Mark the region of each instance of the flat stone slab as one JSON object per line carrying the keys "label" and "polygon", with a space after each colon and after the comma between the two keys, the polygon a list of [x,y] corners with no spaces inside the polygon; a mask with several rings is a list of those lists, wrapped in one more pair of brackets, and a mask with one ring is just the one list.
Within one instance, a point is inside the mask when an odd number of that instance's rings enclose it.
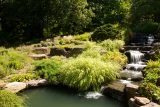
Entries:
{"label": "flat stone slab", "polygon": [[47,55],[45,54],[33,54],[29,55],[32,59],[37,60],[39,60],[47,58]]}
{"label": "flat stone slab", "polygon": [[6,84],[7,85],[3,88],[6,90],[10,91],[14,93],[16,93],[22,90],[26,89],[27,86],[26,83],[20,82],[14,82],[10,83]]}

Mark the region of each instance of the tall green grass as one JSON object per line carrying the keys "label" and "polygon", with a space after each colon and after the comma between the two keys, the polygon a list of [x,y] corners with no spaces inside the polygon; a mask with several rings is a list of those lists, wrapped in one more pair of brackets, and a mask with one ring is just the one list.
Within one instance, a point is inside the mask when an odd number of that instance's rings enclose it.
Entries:
{"label": "tall green grass", "polygon": [[109,83],[110,81],[115,80],[117,76],[119,76],[118,70],[119,71],[121,67],[117,63],[111,62],[104,62],[99,59],[95,58],[89,58],[78,57],[78,58],[70,60],[62,66],[60,74],[60,81],[64,84],[68,86],[73,88],[77,88],[79,90],[83,90],[81,91],[88,90],[98,90],[103,83]]}

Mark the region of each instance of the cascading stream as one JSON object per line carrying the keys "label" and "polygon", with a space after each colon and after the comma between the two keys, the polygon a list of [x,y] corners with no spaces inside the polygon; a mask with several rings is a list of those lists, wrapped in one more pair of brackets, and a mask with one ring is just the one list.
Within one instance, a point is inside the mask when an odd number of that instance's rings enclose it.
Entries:
{"label": "cascading stream", "polygon": [[142,60],[144,56],[144,54],[139,51],[131,50],[129,51],[128,51],[130,55],[130,59],[129,57],[130,61],[130,63],[126,65],[126,69],[122,71],[121,72],[121,77],[129,80],[136,80],[137,79],[138,80],[143,78],[143,75],[141,71],[146,67],[146,65],[143,61],[142,63]]}

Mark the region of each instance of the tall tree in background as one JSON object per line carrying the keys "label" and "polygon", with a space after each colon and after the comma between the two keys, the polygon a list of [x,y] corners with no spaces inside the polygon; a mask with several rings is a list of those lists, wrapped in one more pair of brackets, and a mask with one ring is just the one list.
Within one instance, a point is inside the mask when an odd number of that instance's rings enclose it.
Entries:
{"label": "tall tree in background", "polygon": [[130,0],[88,0],[90,6],[95,14],[95,18],[93,18],[91,25],[96,27],[93,27],[93,28],[103,25],[107,23],[127,23],[127,20],[129,16],[130,4]]}

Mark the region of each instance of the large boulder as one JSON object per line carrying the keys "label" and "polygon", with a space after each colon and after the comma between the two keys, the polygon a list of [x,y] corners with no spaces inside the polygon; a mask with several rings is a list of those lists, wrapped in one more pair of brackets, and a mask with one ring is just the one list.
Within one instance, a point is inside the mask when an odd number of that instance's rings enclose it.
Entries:
{"label": "large boulder", "polygon": [[27,88],[27,87],[26,83],[20,82],[14,82],[10,83],[6,84],[7,85],[3,88],[6,90],[10,91],[14,93],[16,93],[23,90]]}
{"label": "large boulder", "polygon": [[109,96],[120,101],[124,101],[125,99],[125,94],[124,90],[125,88],[125,84],[124,84],[119,81],[115,81],[113,82],[107,86],[106,86],[102,89],[102,93],[105,95]]}

